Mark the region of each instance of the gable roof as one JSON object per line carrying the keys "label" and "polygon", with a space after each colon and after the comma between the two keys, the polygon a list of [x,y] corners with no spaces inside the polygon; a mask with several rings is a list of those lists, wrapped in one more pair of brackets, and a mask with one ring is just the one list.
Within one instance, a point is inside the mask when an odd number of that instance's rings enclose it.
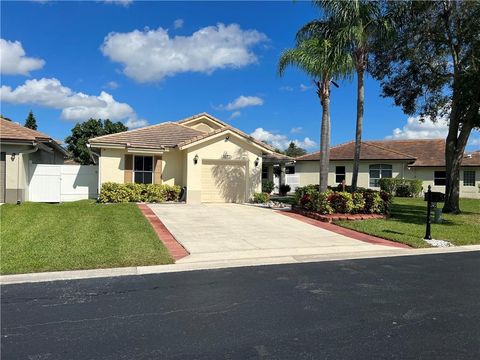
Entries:
{"label": "gable roof", "polygon": [[[132,148],[158,149],[175,148],[181,148],[193,144],[197,142],[217,135],[223,132],[230,131],[250,141],[263,148],[269,152],[274,150],[270,146],[225,123],[206,113],[201,113],[177,122],[167,122],[141,128],[113,134],[106,135],[90,139],[89,142],[92,146],[97,146],[104,144],[120,145]],[[188,122],[202,118],[203,116],[223,126],[220,128],[211,132],[207,132],[192,128],[186,125]]]}
{"label": "gable roof", "polygon": [[3,140],[25,141],[48,140],[54,140],[49,136],[41,132],[27,128],[19,124],[12,121],[7,120],[3,118],[0,118],[0,139]]}
{"label": "gable roof", "polygon": [[[419,167],[441,167],[445,166],[445,140],[441,139],[416,139],[414,140],[392,140],[362,141],[361,149],[360,160],[403,160],[412,162],[408,166]],[[353,160],[355,143],[352,141],[331,148],[330,153],[330,160]],[[480,166],[480,152],[475,152],[471,153],[466,153],[462,162],[462,166]],[[298,161],[307,160],[319,160],[320,156],[320,151],[295,158]]]}

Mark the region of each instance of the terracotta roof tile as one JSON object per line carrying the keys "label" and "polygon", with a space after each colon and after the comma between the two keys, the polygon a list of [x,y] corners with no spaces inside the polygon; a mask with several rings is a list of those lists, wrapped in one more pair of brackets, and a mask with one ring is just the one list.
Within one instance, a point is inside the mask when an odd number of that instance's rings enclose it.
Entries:
{"label": "terracotta roof tile", "polygon": [[43,140],[53,140],[51,137],[41,132],[27,128],[17,123],[0,118],[0,140],[22,140],[26,141]]}
{"label": "terracotta roof tile", "polygon": [[[412,160],[411,166],[437,166],[441,167],[445,166],[445,141],[442,139],[417,139],[413,140],[390,140],[368,141],[362,142],[360,160]],[[353,160],[354,154],[354,142],[353,141],[330,148],[330,160]],[[480,166],[480,152],[466,153],[462,163],[463,166]],[[319,160],[320,151],[296,158],[297,161],[306,160]]]}

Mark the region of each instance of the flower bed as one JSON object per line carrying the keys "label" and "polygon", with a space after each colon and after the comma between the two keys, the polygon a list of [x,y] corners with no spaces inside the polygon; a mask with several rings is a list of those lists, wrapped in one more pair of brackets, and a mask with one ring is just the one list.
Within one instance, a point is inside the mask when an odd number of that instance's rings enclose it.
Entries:
{"label": "flower bed", "polygon": [[295,208],[310,212],[316,213],[321,215],[344,214],[352,215],[359,214],[374,214],[385,215],[389,213],[391,204],[392,196],[386,192],[382,191],[377,191],[369,189],[359,188],[354,192],[342,191],[336,189],[330,188],[323,192],[319,192],[317,185],[310,185],[297,188],[295,194]]}
{"label": "flower bed", "polygon": [[161,185],[159,184],[145,184],[131,183],[123,184],[111,182],[102,183],[99,199],[100,202],[105,203],[143,202],[161,203],[167,201],[178,201],[181,190],[180,186]]}
{"label": "flower bed", "polygon": [[378,219],[382,219],[386,218],[386,215],[380,214],[321,214],[317,212],[313,211],[306,210],[294,205],[292,207],[292,211],[301,215],[317,220],[330,223],[334,221],[347,220],[359,220]]}

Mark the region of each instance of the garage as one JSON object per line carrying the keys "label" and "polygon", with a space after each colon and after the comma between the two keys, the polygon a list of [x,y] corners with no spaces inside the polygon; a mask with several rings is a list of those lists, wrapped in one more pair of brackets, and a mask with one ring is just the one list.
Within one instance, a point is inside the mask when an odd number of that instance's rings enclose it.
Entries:
{"label": "garage", "polygon": [[209,160],[205,159],[202,161],[201,178],[201,201],[208,203],[243,203],[246,199],[247,177],[247,162],[243,160]]}

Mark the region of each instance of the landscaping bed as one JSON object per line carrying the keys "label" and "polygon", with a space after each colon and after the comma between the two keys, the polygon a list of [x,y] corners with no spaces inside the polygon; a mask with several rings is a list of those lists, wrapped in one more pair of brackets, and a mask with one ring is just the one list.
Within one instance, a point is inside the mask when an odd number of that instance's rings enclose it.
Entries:
{"label": "landscaping bed", "polygon": [[116,204],[101,204],[87,200],[83,201],[58,204],[26,203],[19,205],[6,204],[0,207],[1,234],[1,262],[0,273],[5,274],[86,269],[154,265],[173,263],[172,259],[145,217],[134,203]]}
{"label": "landscaping bed", "polygon": [[375,219],[385,219],[387,215],[379,214],[321,214],[317,212],[303,209],[297,206],[292,205],[292,211],[301,215],[324,222],[330,223],[334,221],[353,221]]}

